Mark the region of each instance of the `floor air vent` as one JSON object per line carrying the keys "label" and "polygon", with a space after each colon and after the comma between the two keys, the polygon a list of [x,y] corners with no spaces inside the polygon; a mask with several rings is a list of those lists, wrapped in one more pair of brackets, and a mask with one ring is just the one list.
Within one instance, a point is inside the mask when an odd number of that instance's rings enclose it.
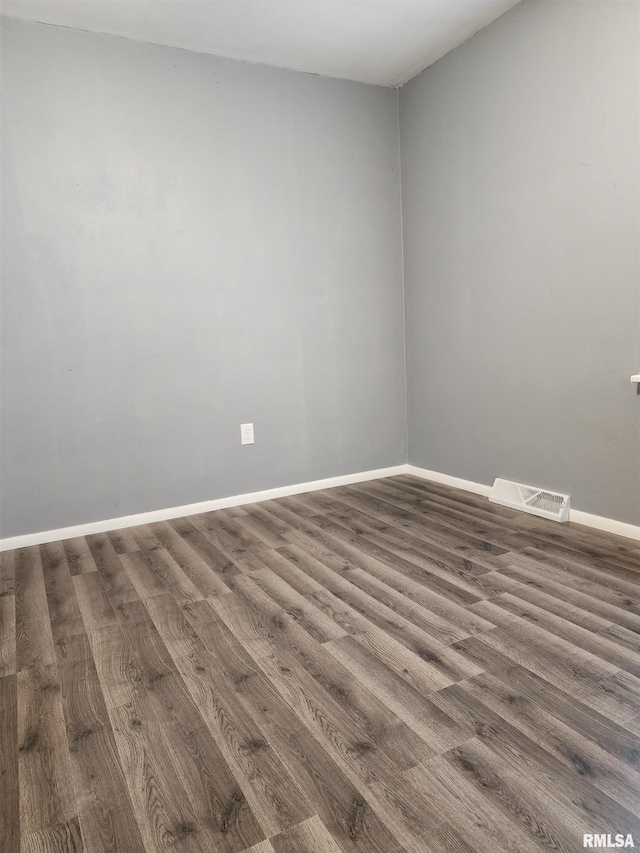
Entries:
{"label": "floor air vent", "polygon": [[565,522],[569,520],[570,496],[544,490],[502,479],[496,478],[489,497],[489,501],[560,522]]}

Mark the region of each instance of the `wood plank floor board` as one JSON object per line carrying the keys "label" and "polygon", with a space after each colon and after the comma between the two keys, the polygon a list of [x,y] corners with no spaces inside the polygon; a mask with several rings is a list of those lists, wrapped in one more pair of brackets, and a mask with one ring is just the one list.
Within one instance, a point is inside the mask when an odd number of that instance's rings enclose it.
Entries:
{"label": "wood plank floor board", "polygon": [[184,612],[209,651],[215,655],[218,666],[222,668],[225,675],[233,684],[240,683],[256,675],[260,671],[257,662],[245,649],[224,621],[215,607],[212,600],[203,600],[184,607]]}
{"label": "wood plank floor board", "polygon": [[118,555],[114,549],[106,533],[97,533],[86,537],[92,556],[110,602],[114,608],[122,604],[137,600],[138,596],[126,573]]}
{"label": "wood plank floor board", "polygon": [[588,762],[582,762],[580,751],[573,753],[574,760],[569,764],[558,759],[551,749],[540,748],[538,736],[532,738],[510,723],[505,717],[493,712],[483,703],[478,701],[460,685],[456,685],[439,693],[435,701],[454,718],[458,711],[462,718],[473,722],[476,734],[474,741],[489,749],[503,764],[506,773],[513,771],[528,779],[535,779],[540,789],[566,811],[575,814],[577,820],[587,824],[593,822],[615,836],[619,826],[628,827],[627,831],[640,835],[640,819],[632,813],[637,807],[637,801],[630,810],[593,784],[587,774]]}
{"label": "wood plank floor board", "polygon": [[92,731],[90,736],[84,739],[81,744],[76,741],[70,749],[70,757],[79,818],[85,851],[112,851],[116,853],[139,853],[144,850],[142,838],[133,812],[111,727]]}
{"label": "wood plank floor board", "polygon": [[344,631],[300,593],[293,589],[270,569],[266,568],[250,573],[251,580],[308,633],[317,642],[322,643],[345,635]]}
{"label": "wood plank floor board", "polygon": [[72,582],[76,601],[81,614],[86,631],[96,630],[106,626],[116,625],[117,621],[116,615],[99,573],[95,571],[91,573],[75,575]]}
{"label": "wood plank floor board", "polygon": [[[396,674],[380,663],[359,644],[358,638],[347,637],[326,644],[326,648],[351,674],[355,679],[368,687],[372,695],[377,695],[387,708],[401,720],[426,743],[430,751],[429,758],[447,751],[455,745],[463,742],[473,736],[473,730],[459,725],[432,703],[429,698],[402,681]],[[414,764],[427,758],[416,751]]]}
{"label": "wood plank floor board", "polygon": [[135,658],[129,641],[119,624],[110,624],[88,632],[87,636],[106,707],[108,708],[132,702],[144,691],[144,675]]}
{"label": "wood plank floor board", "polygon": [[16,550],[0,552],[0,597],[15,594],[15,562]]}
{"label": "wood plank floor board", "polygon": [[629,598],[626,604],[622,593],[617,593],[616,600],[612,602],[603,599],[602,592],[609,598],[609,590],[601,590],[598,585],[578,580],[578,584],[583,587],[584,591],[571,585],[571,578],[564,577],[560,571],[544,572],[544,565],[530,558],[523,560],[521,555],[517,554],[500,573],[505,579],[513,580],[530,589],[546,593],[557,601],[559,606],[569,604],[585,612],[582,621],[585,625],[591,622],[593,618],[601,618],[640,635],[640,614],[634,612],[629,608],[634,604]]}
{"label": "wood plank floor board", "polygon": [[239,781],[255,816],[267,836],[274,835],[314,814],[315,810],[299,787],[293,781],[272,747],[223,674],[214,655],[206,651],[178,658],[176,664],[194,700],[200,709],[205,722],[233,773]]}
{"label": "wood plank floor board", "polygon": [[190,545],[192,549],[197,552],[207,566],[219,575],[222,580],[227,575],[232,576],[238,573],[238,569],[228,554],[219,547],[215,533],[211,531],[206,519],[199,516],[194,516],[189,518],[173,520],[168,523],[182,539]]}
{"label": "wood plank floor board", "polygon": [[[120,554],[120,560],[139,598],[144,599],[157,595],[166,594],[168,588],[163,577],[154,571],[146,554],[138,550]],[[155,551],[154,556],[159,552]],[[195,595],[194,600],[199,596]]]}
{"label": "wood plank floor board", "polygon": [[237,694],[299,786],[305,793],[341,845],[346,850],[377,853],[387,853],[397,846],[397,841],[382,824],[366,799],[343,774],[320,744],[314,739],[302,722],[207,602],[202,602],[189,609],[197,629],[215,652],[215,659],[227,682]]}
{"label": "wood plank floor board", "polygon": [[84,574],[91,573],[96,571],[96,565],[85,537],[76,537],[62,541],[63,546],[71,575],[75,576],[79,574]]}
{"label": "wood plank floor board", "polygon": [[[212,572],[198,559],[194,560],[188,575],[169,550],[162,547],[155,547],[148,550],[142,548],[140,555],[146,564],[145,568],[136,556],[133,571],[137,578],[132,580],[136,588],[141,587],[140,597],[148,597],[151,591],[157,589],[156,582],[163,591],[170,594],[180,604],[200,600],[207,595],[217,595],[228,591],[226,586],[216,573]],[[128,571],[131,567],[128,557],[125,564]],[[174,553],[178,550],[176,546]]]}
{"label": "wood plank floor board", "polygon": [[[429,590],[462,607],[488,597],[481,581],[486,574],[495,570],[496,566],[481,566],[465,557],[453,555],[443,555],[430,550],[425,557],[425,551],[407,546],[402,547],[392,542],[383,541],[376,533],[369,533],[358,541],[358,545],[365,552],[386,563],[391,563],[396,570],[406,575]],[[479,567],[483,571],[476,571]]]}
{"label": "wood plank floor board", "polygon": [[164,732],[144,697],[140,696],[134,702],[112,707],[109,711],[115,740],[137,823],[140,829],[145,852],[158,853],[169,848],[179,851],[204,851],[208,845],[214,849],[215,837],[203,832],[190,799],[174,766],[173,756],[168,748]]}
{"label": "wood plank floor board", "polygon": [[61,542],[42,544],[40,549],[51,628],[54,644],[76,634],[84,632],[85,628],[81,613],[76,599],[74,587],[64,548]]}
{"label": "wood plank floor board", "polygon": [[637,561],[634,555],[618,552],[614,554],[606,551],[602,544],[598,547],[593,547],[583,542],[581,547],[572,542],[565,541],[546,533],[542,535],[532,532],[527,535],[527,543],[524,550],[537,550],[561,561],[580,566],[591,571],[596,571],[621,581],[627,581],[633,585],[638,573]]}
{"label": "wood plank floor board", "polygon": [[[413,841],[398,849],[398,853],[446,853],[479,853],[479,846],[471,847],[455,829],[448,823],[444,822],[433,829],[426,835],[421,836]],[[505,848],[496,846],[494,842],[490,849],[491,853],[504,853]]]}
{"label": "wood plank floor board", "polygon": [[[363,550],[386,561],[391,561],[394,567],[428,588],[440,594],[451,601],[465,607],[469,604],[487,597],[485,590],[481,582],[483,576],[501,565],[482,565],[462,555],[439,553],[431,549],[420,549],[381,541],[375,533],[364,535],[360,543]],[[469,570],[481,568],[481,572]],[[500,558],[496,558],[496,564]]]}
{"label": "wood plank floor board", "polygon": [[[323,564],[332,569],[363,592],[406,618],[442,642],[451,642],[469,635],[468,625],[463,626],[446,617],[456,609],[455,605],[447,606],[448,601],[441,596],[415,584],[412,589],[417,595],[407,595],[406,589],[399,590],[395,588],[399,581],[402,586],[402,578],[377,558],[368,558],[359,553],[356,559],[348,546],[343,552],[344,560],[337,560],[322,550],[318,554]],[[442,602],[439,612],[433,610],[431,605]],[[463,608],[457,608],[459,621],[463,619]],[[486,628],[486,624],[480,619],[476,624]],[[443,610],[448,611],[446,616],[442,614]]]}
{"label": "wood plank floor board", "polygon": [[267,523],[262,519],[254,518],[248,514],[236,525],[242,528],[253,536],[255,541],[263,543],[257,550],[261,553],[265,550],[275,549],[286,545],[286,541],[278,530],[276,526]]}
{"label": "wood plank floor board", "polygon": [[[412,626],[405,634],[395,621],[380,625],[369,621],[356,609],[344,603],[341,598],[328,591],[320,591],[309,596],[323,611],[337,622],[348,634],[357,636],[375,648],[386,664],[393,668],[399,659],[403,659],[400,675],[410,680],[417,675],[426,684],[443,686],[477,673],[480,669],[453,646],[447,646],[422,633],[417,635]],[[402,655],[401,648],[405,650]]]}
{"label": "wood plank floor board", "polygon": [[274,848],[268,840],[264,840],[242,852],[243,853],[274,853]]}
{"label": "wood plank floor board", "polygon": [[607,715],[611,719],[623,723],[635,716],[640,706],[640,679],[627,672],[619,672],[611,676],[597,680],[593,686],[593,690],[585,693],[585,703]]}
{"label": "wood plank floor board", "polygon": [[342,853],[341,849],[328,831],[318,816],[314,816],[276,836],[271,839],[271,843],[276,853]]}
{"label": "wood plank floor board", "polygon": [[520,652],[525,658],[529,654],[548,664],[549,668],[556,667],[560,670],[566,670],[566,677],[572,679],[577,684],[585,683],[587,690],[591,679],[605,678],[616,673],[619,669],[615,665],[606,661],[532,622],[509,612],[493,600],[483,602],[473,606],[474,611],[479,613],[499,629],[487,633],[487,642],[496,643],[499,636],[505,649],[510,646],[512,650]]}
{"label": "wood plank floor board", "polygon": [[485,796],[508,818],[530,835],[538,844],[568,853],[574,853],[577,839],[581,840],[585,824],[583,816],[564,809],[554,796],[545,790],[541,780],[530,778],[514,769],[485,745],[475,740],[454,749],[443,757]]}
{"label": "wood plank floor board", "polygon": [[[287,665],[290,661],[285,657],[281,661],[277,646],[273,651],[256,659],[254,664],[266,673],[285,702],[294,707],[301,722],[328,753],[353,784],[366,787],[367,796],[374,804],[383,798],[387,812],[386,820],[399,835],[417,834],[437,822],[426,802],[419,808],[411,791],[406,790],[394,766],[383,751],[376,749],[365,730],[348,715],[327,692],[322,689],[302,667],[294,669]],[[250,658],[254,647],[249,636],[241,629],[240,636],[235,635]],[[253,672],[232,675],[233,680],[251,679]],[[228,629],[234,633],[233,622]]]}
{"label": "wood plank floor board", "polygon": [[190,516],[190,522],[218,547],[222,553],[233,559],[234,555],[246,552],[258,552],[272,546],[266,544],[263,539],[256,536],[244,523],[242,519],[236,519],[225,516],[225,509],[218,512],[211,512],[198,515]]}
{"label": "wood plank floor board", "polygon": [[[427,834],[427,840],[442,827],[450,826],[456,836],[460,837],[470,845],[475,853],[536,853],[553,845],[546,843],[540,844],[536,828],[520,827],[517,821],[499,807],[491,796],[487,795],[444,757],[440,756],[409,770],[405,774],[415,788],[429,797],[441,814],[443,821]],[[448,848],[436,849],[433,853],[448,853]],[[420,837],[416,842],[416,851],[420,851]]]}
{"label": "wood plank floor board", "polygon": [[15,603],[15,612],[16,634],[15,638],[17,671],[54,664],[56,660],[39,549],[35,546],[18,550],[15,555],[16,588]]}
{"label": "wood plank floor board", "polygon": [[[425,603],[419,602],[415,596],[396,590],[385,582],[372,576],[371,570],[365,571],[361,569],[350,569],[344,576],[355,586],[363,592],[409,621],[441,643],[449,644],[466,637],[473,633],[467,626],[463,627],[458,624],[443,617],[436,613]],[[490,624],[483,621],[482,630],[487,630]],[[429,598],[425,595],[423,600]]]}
{"label": "wood plank floor board", "polygon": [[75,817],[70,820],[43,830],[29,833],[22,837],[20,847],[16,847],[16,852],[19,848],[22,853],[81,853],[85,850],[79,820]]}
{"label": "wood plank floor board", "polygon": [[432,514],[424,511],[417,512],[397,497],[397,492],[385,484],[373,481],[364,485],[361,491],[372,497],[372,506],[377,506],[391,519],[395,519],[397,525],[418,538],[438,536],[444,547],[471,553],[476,552],[494,554],[504,553],[508,548],[504,531],[493,525],[483,525],[466,515],[462,536],[460,519],[452,518],[447,511]]}
{"label": "wood plank floor board", "polygon": [[115,552],[119,555],[139,551],[139,546],[135,538],[133,530],[129,528],[118,530],[108,531],[107,536]]}
{"label": "wood plank floor board", "polygon": [[295,624],[290,624],[288,634],[275,637],[278,661],[290,668],[301,667],[320,687],[334,701],[361,727],[363,737],[367,737],[387,754],[398,767],[405,769],[426,757],[430,752],[428,745],[397,715],[390,711],[365,681],[353,679],[351,674],[327,649],[297,628],[299,623],[295,619]]}
{"label": "wood plank floor board", "polygon": [[[597,657],[605,662],[624,670],[633,675],[640,676],[640,656],[637,651],[628,650],[603,636],[601,631],[593,631],[548,611],[543,607],[519,598],[517,594],[505,593],[492,599],[492,603],[512,614]],[[544,600],[537,599],[539,605],[546,604]],[[602,629],[602,625],[594,626]]]}
{"label": "wood plank floor board", "polygon": [[[631,631],[623,626],[611,623],[607,626],[600,626],[597,630],[598,635],[604,639],[610,640],[616,644],[635,653],[640,653],[640,636],[635,632]],[[588,625],[590,630],[595,630],[588,616],[585,621]]]}
{"label": "wood plank floor board", "polygon": [[[497,507],[485,501],[481,506],[471,503],[463,504],[454,499],[433,492],[415,492],[417,498],[413,508],[423,513],[434,516],[447,526],[455,529],[461,525],[470,530],[474,536],[493,542],[502,548],[511,548],[516,537],[523,534],[523,521],[517,511],[509,511],[502,507]],[[395,495],[394,503],[400,507],[404,506],[407,499],[407,484],[394,482],[390,479],[385,487],[385,492],[388,496]],[[423,497],[417,497],[419,493]]]}
{"label": "wood plank floor board", "polygon": [[[376,662],[387,668],[402,680],[423,695],[428,696],[431,692],[450,685],[457,680],[458,659],[451,657],[456,651],[443,646],[435,652],[424,649],[413,651],[372,625],[365,630],[358,630],[348,635],[356,638],[358,643],[371,655]],[[465,658],[465,678],[482,670],[473,664],[468,665]],[[446,670],[450,667],[455,670],[447,674]]]}
{"label": "wood plank floor board", "polygon": [[21,842],[19,786],[19,738],[18,715],[18,694],[17,675],[11,674],[0,678],[0,789],[2,793],[2,805],[0,809],[0,838],[6,846],[7,853],[19,850]]}
{"label": "wood plank floor board", "polygon": [[544,566],[538,570],[554,568],[565,582],[567,574],[576,582],[587,580],[598,585],[598,589],[609,590],[613,593],[620,593],[626,596],[623,607],[631,607],[638,604],[640,598],[637,586],[637,576],[638,572],[634,570],[622,571],[613,574],[610,569],[591,565],[587,562],[582,562],[573,555],[556,554],[546,549],[533,546],[527,546],[522,548],[517,558],[519,562],[532,558]]}
{"label": "wood plank floor board", "polygon": [[416,505],[420,507],[426,502],[436,506],[460,511],[473,518],[492,520],[503,524],[505,532],[509,530],[521,531],[527,527],[530,519],[524,519],[521,513],[513,509],[490,503],[487,499],[470,492],[464,492],[458,489],[433,482],[427,482],[410,475],[400,475],[386,479],[387,484],[400,492],[404,499],[409,500],[413,499]]}
{"label": "wood plank floor board", "polygon": [[[502,554],[495,559],[495,564],[485,565],[474,558],[433,546],[426,548],[422,542],[409,543],[405,533],[399,533],[388,526],[383,534],[377,526],[369,525],[360,533],[349,527],[345,517],[338,526],[328,517],[319,529],[337,534],[336,539],[344,544],[355,546],[355,550],[384,564],[392,564],[393,568],[404,573],[432,591],[438,592],[446,598],[463,606],[485,597],[484,590],[475,578],[501,567]],[[357,530],[363,525],[359,521]]]}
{"label": "wood plank floor board", "polygon": [[440,619],[439,625],[443,633],[443,642],[454,642],[451,625],[461,629],[466,635],[490,629],[491,624],[471,613],[463,607],[453,602],[448,598],[394,568],[394,556],[388,553],[384,555],[377,551],[378,556],[385,558],[383,563],[378,560],[369,561],[366,571],[371,582],[378,581],[404,597],[406,604],[417,603]]}
{"label": "wood plank floor board", "polygon": [[634,542],[572,524],[562,526],[489,503],[485,497],[403,475],[21,549],[0,554],[0,848],[16,851],[248,853],[534,853],[543,849],[576,853],[585,833],[640,832],[640,550]]}
{"label": "wood plank floor board", "polygon": [[178,673],[174,662],[164,642],[142,602],[138,601],[120,607],[118,613],[120,626],[131,650],[143,686],[147,692],[149,701],[162,723],[183,722],[197,728],[202,723],[199,713]]}
{"label": "wood plank floor board", "polygon": [[288,546],[280,549],[261,554],[261,559],[265,567],[274,573],[294,591],[305,597],[310,592],[322,590],[322,585],[300,569],[296,564],[298,558]]}
{"label": "wood plank floor board", "polygon": [[[332,695],[322,688],[302,666],[294,666],[289,656],[280,651],[259,659],[259,665],[288,704],[292,705],[303,722],[310,730],[315,738],[324,744],[326,749],[342,764],[349,762],[368,764],[367,758],[374,754],[383,756],[362,722],[357,722]],[[380,760],[388,767],[390,763],[385,756]]]}
{"label": "wood plank floor board", "polygon": [[197,600],[203,597],[227,592],[223,577],[218,570],[213,571],[208,564],[172,526],[169,522],[159,522],[135,528],[135,535],[143,554],[148,560],[152,568],[171,589],[172,594],[179,595],[184,601]]}
{"label": "wood plank floor board", "polygon": [[[529,562],[530,558],[526,555],[518,556],[518,566],[524,568],[525,574],[531,566],[531,577],[535,578],[540,575],[561,584],[567,591],[567,601],[576,592],[595,599],[594,610],[598,612],[600,604],[604,603],[616,609],[620,614],[615,622],[637,632],[637,620],[640,615],[640,599],[610,585],[602,586],[588,578],[564,572],[562,567],[558,567],[551,562],[547,564],[538,559]],[[505,575],[518,578],[518,574],[511,566],[503,571]]]}
{"label": "wood plank floor board", "polygon": [[189,654],[198,653],[205,650],[204,644],[196,632],[183,611],[170,595],[164,594],[150,598],[145,601],[145,608],[150,617],[170,656],[174,659]]}
{"label": "wood plank floor board", "polygon": [[[417,573],[424,583],[452,600],[465,605],[484,597],[483,593],[467,578],[461,578],[452,572],[447,562],[438,561],[438,555],[425,560],[415,548],[411,548],[404,542],[402,546],[385,540],[378,545],[379,536],[373,532],[357,540],[346,538],[336,534],[336,530],[329,532],[329,520],[323,527],[307,525],[302,529],[300,525],[287,531],[286,536],[287,540],[298,545],[304,550],[310,550],[318,556],[338,557],[359,568],[368,569],[366,557],[384,561],[395,557],[395,564],[415,573],[416,564],[422,571]],[[459,555],[451,554],[452,560],[463,559]]]}
{"label": "wood plank floor board", "polygon": [[446,497],[433,491],[428,492],[417,490],[406,482],[400,482],[395,478],[388,478],[385,482],[384,494],[394,497],[394,503],[401,508],[406,507],[419,512],[426,512],[434,515],[449,526],[456,527],[461,523],[468,526],[482,539],[484,531],[496,537],[501,544],[514,533],[521,533],[522,529],[521,520],[517,512],[495,507],[485,502],[482,506],[464,505],[455,499]]}
{"label": "wood plank floor board", "polygon": [[292,521],[292,515],[304,518],[310,518],[317,514],[317,512],[307,511],[301,511],[299,506],[292,507],[289,499],[278,499],[276,505],[280,510],[288,513],[288,520],[284,521],[278,516],[274,516],[269,510],[270,502],[266,501],[245,505],[244,508],[249,518],[258,521],[269,529],[275,534],[279,536],[289,527]]}
{"label": "wood plank floor board", "polygon": [[273,622],[274,617],[235,592],[216,600],[210,600],[210,604],[221,619],[240,640],[244,646],[251,649],[251,655],[255,658],[263,657],[271,653],[274,649],[274,632],[286,630],[290,618],[284,619],[278,615]]}
{"label": "wood plank floor board", "polygon": [[[530,641],[530,637],[513,636],[508,629],[498,628],[492,632],[487,632],[482,638],[482,642],[490,646],[502,656],[511,659],[513,664],[517,664],[537,675],[550,684],[569,691],[587,705],[612,713],[618,720],[618,705],[613,695],[609,698],[600,686],[600,681],[607,677],[606,673],[595,674],[587,668],[591,661],[586,661],[577,653],[562,655],[544,650],[544,642],[537,638],[537,647]],[[623,718],[629,718],[630,714],[625,714]]]}
{"label": "wood plank floor board", "polygon": [[640,736],[595,709],[591,708],[574,696],[544,679],[522,666],[514,666],[508,672],[509,684],[520,694],[544,708],[547,712],[563,721],[571,728],[586,738],[591,740],[607,752],[616,757],[636,771],[640,771]]}
{"label": "wood plank floor board", "polygon": [[593,551],[594,547],[600,552],[635,554],[638,550],[633,540],[604,531],[597,530],[572,522],[560,525],[549,525],[546,521],[535,516],[528,515],[524,517],[518,512],[487,502],[486,498],[470,492],[463,492],[453,487],[431,481],[426,481],[411,475],[399,475],[386,480],[390,484],[399,484],[403,487],[432,499],[464,507],[473,512],[486,512],[517,519],[519,528],[524,533],[531,531],[552,541],[556,539],[570,542],[575,550],[585,547]]}
{"label": "wood plank floor board", "polygon": [[42,831],[73,818],[77,810],[73,788],[62,698],[62,687],[55,664],[21,671],[17,681],[17,701],[20,807],[20,832],[26,834]]}
{"label": "wood plank floor board", "polygon": [[184,722],[173,721],[162,726],[173,755],[173,762],[181,776],[183,784],[195,811],[197,824],[203,827],[214,840],[213,849],[235,853],[264,839],[264,834],[249,803],[240,783],[234,776],[206,725],[196,728]]}
{"label": "wood plank floor board", "polygon": [[11,594],[0,596],[0,677],[16,673],[16,625],[15,596]]}
{"label": "wood plank floor board", "polygon": [[370,482],[361,484],[356,487],[346,487],[345,492],[357,501],[362,513],[383,521],[387,527],[386,532],[390,534],[394,531],[396,536],[399,530],[406,534],[410,543],[421,548],[425,542],[448,551],[502,553],[505,549],[501,543],[497,545],[474,536],[470,531],[472,521],[468,520],[464,530],[452,531],[446,523],[446,517],[419,512],[405,502],[398,501],[396,493],[385,485]]}
{"label": "wood plank floor board", "polygon": [[497,518],[504,522],[505,528],[513,527],[523,544],[529,537],[543,543],[562,543],[574,553],[599,557],[610,560],[631,558],[631,568],[637,565],[638,551],[632,540],[605,531],[597,530],[572,522],[559,525],[548,525],[545,520],[532,515],[522,516],[522,514],[487,502],[485,498],[471,493],[463,493],[451,487],[435,483],[427,483],[403,475],[388,479],[388,483],[426,496],[425,501],[464,510],[468,514],[480,518]]}
{"label": "wood plank floor board", "polygon": [[[378,599],[372,597],[349,580],[351,573],[350,565],[319,553],[312,563],[299,561],[298,565],[323,582],[324,588],[319,595],[312,594],[310,599],[326,610],[326,598],[323,606],[325,590],[342,604],[350,609],[346,611],[347,621],[340,626],[348,633],[366,631],[371,624],[397,640],[424,659],[435,663],[448,676],[466,677],[469,673],[464,667],[464,660],[460,658],[461,669],[457,670],[455,664],[456,652],[438,654],[445,644],[441,639],[437,639],[421,627]],[[334,612],[333,619],[339,618]],[[408,602],[407,607],[411,607],[412,603]],[[331,569],[325,564],[331,563]]]}
{"label": "wood plank floor board", "polygon": [[58,668],[66,728],[66,733],[70,751],[74,752],[81,747],[86,739],[99,730],[111,728],[102,689],[88,639],[86,635],[76,635],[66,639],[57,646]]}
{"label": "wood plank floor board", "polygon": [[[565,621],[598,637],[610,639],[616,644],[624,647],[636,653],[640,651],[640,621],[631,614],[623,613],[619,610],[589,597],[543,579],[537,581],[529,570],[520,574],[512,566],[499,572],[487,573],[482,579],[483,585],[494,593],[491,599],[495,603],[504,594],[508,594],[545,612],[545,619],[551,614],[563,621],[555,623],[559,626]],[[621,625],[619,615],[622,615],[624,621],[632,624],[637,631]],[[565,629],[571,630],[572,626],[563,625]]]}
{"label": "wood plank floor board", "polygon": [[179,769],[183,784],[189,792],[191,801],[196,812],[197,824],[213,834],[221,850],[235,851],[242,850],[261,839],[262,833],[243,792],[215,742],[151,618],[140,601],[120,606],[119,613],[124,632],[128,639],[141,672],[149,706],[162,726],[174,763]]}
{"label": "wood plank floor board", "polygon": [[277,656],[260,659],[260,666],[286,702],[291,705],[306,727],[356,787],[366,792],[367,799],[385,815],[385,822],[400,841],[420,834],[438,823],[438,817],[428,802],[417,796],[382,750],[378,749],[329,696],[314,687],[312,681],[301,668],[293,670],[279,662]]}
{"label": "wood plank floor board", "polygon": [[570,728],[566,723],[550,714],[536,703],[512,689],[506,677],[484,673],[464,683],[461,687],[464,692],[483,704],[504,720],[527,736],[529,740],[539,744],[544,735],[544,748],[571,771],[586,779],[593,785],[611,797],[631,812],[637,810],[640,774],[587,738]]}
{"label": "wood plank floor board", "polygon": [[514,667],[515,663],[513,659],[500,651],[488,642],[494,632],[500,632],[496,627],[493,631],[486,632],[482,635],[475,635],[452,645],[451,648],[463,656],[468,664],[476,667],[476,674],[485,671],[500,673],[509,671]]}

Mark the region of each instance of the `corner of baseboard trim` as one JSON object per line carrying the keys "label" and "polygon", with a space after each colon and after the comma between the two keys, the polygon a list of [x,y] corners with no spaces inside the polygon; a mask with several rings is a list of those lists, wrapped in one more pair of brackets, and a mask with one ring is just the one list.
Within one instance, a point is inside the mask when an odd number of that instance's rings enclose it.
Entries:
{"label": "corner of baseboard trim", "polygon": [[[596,515],[571,508],[568,521],[631,539],[640,540],[640,526]],[[470,481],[437,472],[424,469],[408,464],[407,473],[417,477],[457,488],[487,497],[491,491],[491,486]]]}
{"label": "corner of baseboard trim", "polygon": [[227,497],[191,504],[149,511],[132,515],[86,523],[57,529],[26,534],[0,539],[0,552],[78,537],[101,532],[107,532],[211,511],[329,488],[388,477],[407,473],[407,464],[400,464],[395,466],[333,477],[260,491]]}

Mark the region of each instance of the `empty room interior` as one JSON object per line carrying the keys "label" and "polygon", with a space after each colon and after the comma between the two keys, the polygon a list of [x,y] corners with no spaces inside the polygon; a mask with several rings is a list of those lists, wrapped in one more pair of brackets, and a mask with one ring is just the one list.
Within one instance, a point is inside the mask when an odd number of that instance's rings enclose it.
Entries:
{"label": "empty room interior", "polygon": [[626,0],[0,0],[0,852],[7,853],[537,853],[640,848],[640,1]]}

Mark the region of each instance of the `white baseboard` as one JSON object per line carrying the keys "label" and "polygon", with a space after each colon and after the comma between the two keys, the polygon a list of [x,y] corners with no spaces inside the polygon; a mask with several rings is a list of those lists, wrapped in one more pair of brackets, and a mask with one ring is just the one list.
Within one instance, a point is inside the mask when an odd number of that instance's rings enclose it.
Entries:
{"label": "white baseboard", "polygon": [[[403,474],[408,474],[487,497],[492,489],[490,485],[482,484],[407,464],[335,477],[191,504],[157,510],[63,528],[21,535],[0,540],[0,552],[24,547],[73,538],[99,532],[105,532],[247,504],[282,497]],[[640,527],[627,523],[572,509],[569,516],[572,522],[640,541]]]}
{"label": "white baseboard", "polygon": [[581,511],[570,509],[570,521],[611,533],[640,541],[640,526],[636,526],[631,524]]}
{"label": "white baseboard", "polygon": [[302,483],[180,506],[157,510],[57,529],[21,535],[0,540],[0,552],[20,548],[78,537],[100,532],[105,532],[227,508],[262,501],[371,480],[407,473],[407,464],[402,464],[397,466],[373,470]]}
{"label": "white baseboard", "polygon": [[[571,508],[569,520],[572,522],[640,541],[640,526],[596,515]],[[492,487],[488,485],[466,480],[410,465],[406,465],[406,472],[414,476],[440,483],[488,497]]]}
{"label": "white baseboard", "polygon": [[441,473],[417,467],[409,464],[406,472],[414,476],[460,489],[484,496],[488,496],[492,487],[482,484]]}

